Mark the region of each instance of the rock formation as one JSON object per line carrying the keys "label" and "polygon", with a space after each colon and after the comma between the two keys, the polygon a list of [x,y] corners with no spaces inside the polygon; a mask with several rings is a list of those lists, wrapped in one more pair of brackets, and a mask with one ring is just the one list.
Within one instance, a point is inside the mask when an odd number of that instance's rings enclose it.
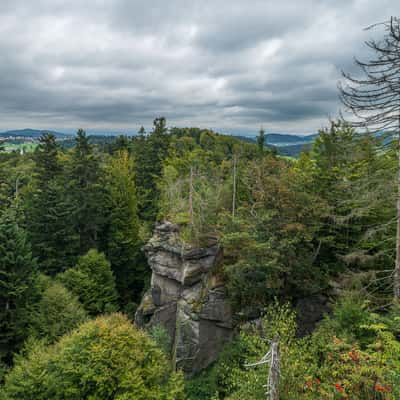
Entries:
{"label": "rock formation", "polygon": [[172,341],[171,354],[176,366],[187,373],[192,374],[206,367],[216,359],[219,352],[232,335],[232,317],[231,310],[218,269],[221,252],[218,244],[203,248],[185,247],[179,238],[177,226],[166,222],[157,226],[153,236],[144,248],[150,266],[152,270],[151,287],[142,300],[136,315],[136,325],[148,328],[159,324],[163,325]]}

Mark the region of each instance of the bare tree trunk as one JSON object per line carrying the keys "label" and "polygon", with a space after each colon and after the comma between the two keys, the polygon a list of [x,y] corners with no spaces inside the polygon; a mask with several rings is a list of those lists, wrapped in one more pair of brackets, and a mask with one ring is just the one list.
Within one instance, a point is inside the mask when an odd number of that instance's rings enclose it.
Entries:
{"label": "bare tree trunk", "polygon": [[194,223],[193,212],[193,168],[191,165],[190,170],[189,189],[189,217],[190,223],[193,227]]}
{"label": "bare tree trunk", "polygon": [[237,164],[236,155],[234,155],[233,160],[233,186],[232,205],[232,219],[236,218],[235,217],[236,200],[237,182]]}
{"label": "bare tree trunk", "polygon": [[268,400],[279,400],[279,389],[280,367],[279,341],[273,341],[269,350],[267,354],[264,355],[260,361],[244,365],[247,367],[253,367],[268,363],[269,365],[269,370],[267,384],[262,386],[267,388],[266,394]]}
{"label": "bare tree trunk", "polygon": [[270,349],[271,355],[270,366],[268,380],[268,388],[269,400],[279,400],[279,388],[280,366],[279,342],[273,341]]}
{"label": "bare tree trunk", "polygon": [[400,128],[399,126],[398,147],[397,151],[398,153],[398,160],[397,183],[397,200],[396,204],[397,214],[397,219],[396,242],[396,256],[394,272],[394,297],[396,301],[400,301]]}

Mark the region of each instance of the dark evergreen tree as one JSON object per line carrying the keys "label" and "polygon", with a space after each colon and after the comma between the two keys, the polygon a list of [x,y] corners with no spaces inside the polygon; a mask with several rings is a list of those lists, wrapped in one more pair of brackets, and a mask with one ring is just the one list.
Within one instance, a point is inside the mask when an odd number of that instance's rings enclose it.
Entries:
{"label": "dark evergreen tree", "polygon": [[117,153],[116,157],[112,160],[108,169],[106,190],[108,203],[110,208],[109,213],[109,222],[106,251],[107,257],[111,264],[116,279],[116,283],[122,305],[124,306],[133,301],[138,302],[144,285],[144,280],[146,276],[146,270],[140,250],[140,241],[139,234],[140,224],[138,216],[138,208],[136,191],[134,179],[133,164],[126,150]]}
{"label": "dark evergreen tree", "polygon": [[260,153],[263,154],[265,145],[265,132],[263,128],[261,128],[259,132],[259,134],[257,138],[257,143],[259,150]]}
{"label": "dark evergreen tree", "polygon": [[11,362],[13,352],[17,351],[27,336],[30,314],[30,306],[36,301],[35,284],[34,284],[37,274],[36,263],[32,255],[31,249],[25,231],[17,224],[15,213],[9,210],[4,213],[0,219],[0,361],[7,363]]}
{"label": "dark evergreen tree", "polygon": [[72,151],[69,173],[69,187],[75,209],[73,217],[79,239],[79,254],[84,254],[91,248],[97,247],[100,240],[100,236],[105,222],[104,194],[100,180],[101,174],[101,167],[99,159],[88,139],[84,130],[81,129],[77,131],[76,144]]}
{"label": "dark evergreen tree", "polygon": [[84,255],[80,257],[76,266],[67,270],[58,276],[59,280],[63,283],[65,287],[78,297],[87,312],[91,315],[97,315],[106,312],[112,312],[118,310],[117,303],[118,295],[116,289],[114,276],[109,262],[103,253],[99,253],[96,249],[91,249]]}
{"label": "dark evergreen tree", "polygon": [[166,125],[166,119],[162,117],[154,120],[152,132],[146,137],[142,128],[138,136],[133,143],[133,152],[136,163],[136,181],[139,197],[139,214],[142,219],[151,223],[155,221],[158,211],[157,205],[160,194],[157,185],[157,181],[161,175],[162,169],[162,161],[166,158],[168,150],[170,138]]}
{"label": "dark evergreen tree", "polygon": [[127,136],[125,135],[119,135],[115,140],[113,144],[112,145],[112,153],[116,153],[122,150],[126,150],[128,151],[130,146],[129,145],[130,143]]}
{"label": "dark evergreen tree", "polygon": [[55,274],[73,265],[76,259],[77,251],[77,238],[73,218],[74,206],[67,190],[63,168],[58,157],[58,147],[54,135],[46,134],[40,139],[40,143],[34,155],[35,165],[35,182],[26,204],[27,225],[34,255],[38,259],[41,271],[51,274]]}

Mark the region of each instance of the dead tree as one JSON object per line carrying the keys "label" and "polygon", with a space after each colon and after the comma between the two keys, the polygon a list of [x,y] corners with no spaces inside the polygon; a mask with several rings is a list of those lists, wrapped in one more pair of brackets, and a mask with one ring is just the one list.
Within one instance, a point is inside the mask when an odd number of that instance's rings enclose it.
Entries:
{"label": "dead tree", "polygon": [[370,132],[390,137],[397,142],[398,161],[397,182],[397,199],[396,203],[397,215],[396,256],[394,270],[394,296],[396,301],[400,301],[400,18],[392,17],[389,21],[378,24],[366,29],[383,28],[384,32],[383,37],[379,40],[370,40],[365,43],[373,52],[376,56],[371,60],[367,61],[355,60],[356,65],[361,69],[362,78],[353,77],[343,72],[344,82],[339,83],[340,97],[347,110],[353,114],[354,118],[348,122],[354,127],[364,129]]}
{"label": "dead tree", "polygon": [[267,389],[266,395],[268,400],[279,400],[279,388],[280,366],[279,341],[272,341],[270,349],[267,354],[263,356],[261,360],[257,362],[244,365],[247,367],[252,367],[264,364],[269,364],[269,371],[267,380],[267,384],[265,386]]}

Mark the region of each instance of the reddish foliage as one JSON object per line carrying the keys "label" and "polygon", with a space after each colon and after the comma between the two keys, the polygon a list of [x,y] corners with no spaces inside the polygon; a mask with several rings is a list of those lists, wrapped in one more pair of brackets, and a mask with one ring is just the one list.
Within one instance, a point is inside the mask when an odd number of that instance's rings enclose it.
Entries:
{"label": "reddish foliage", "polygon": [[383,386],[379,384],[375,384],[374,389],[375,387],[375,390],[379,392],[383,392],[387,391],[386,387]]}
{"label": "reddish foliage", "polygon": [[357,352],[358,351],[353,350],[348,353],[348,354],[351,359],[356,362],[360,361],[359,360],[359,356]]}
{"label": "reddish foliage", "polygon": [[336,382],[335,387],[339,392],[342,392],[344,389],[341,384],[337,383]]}

